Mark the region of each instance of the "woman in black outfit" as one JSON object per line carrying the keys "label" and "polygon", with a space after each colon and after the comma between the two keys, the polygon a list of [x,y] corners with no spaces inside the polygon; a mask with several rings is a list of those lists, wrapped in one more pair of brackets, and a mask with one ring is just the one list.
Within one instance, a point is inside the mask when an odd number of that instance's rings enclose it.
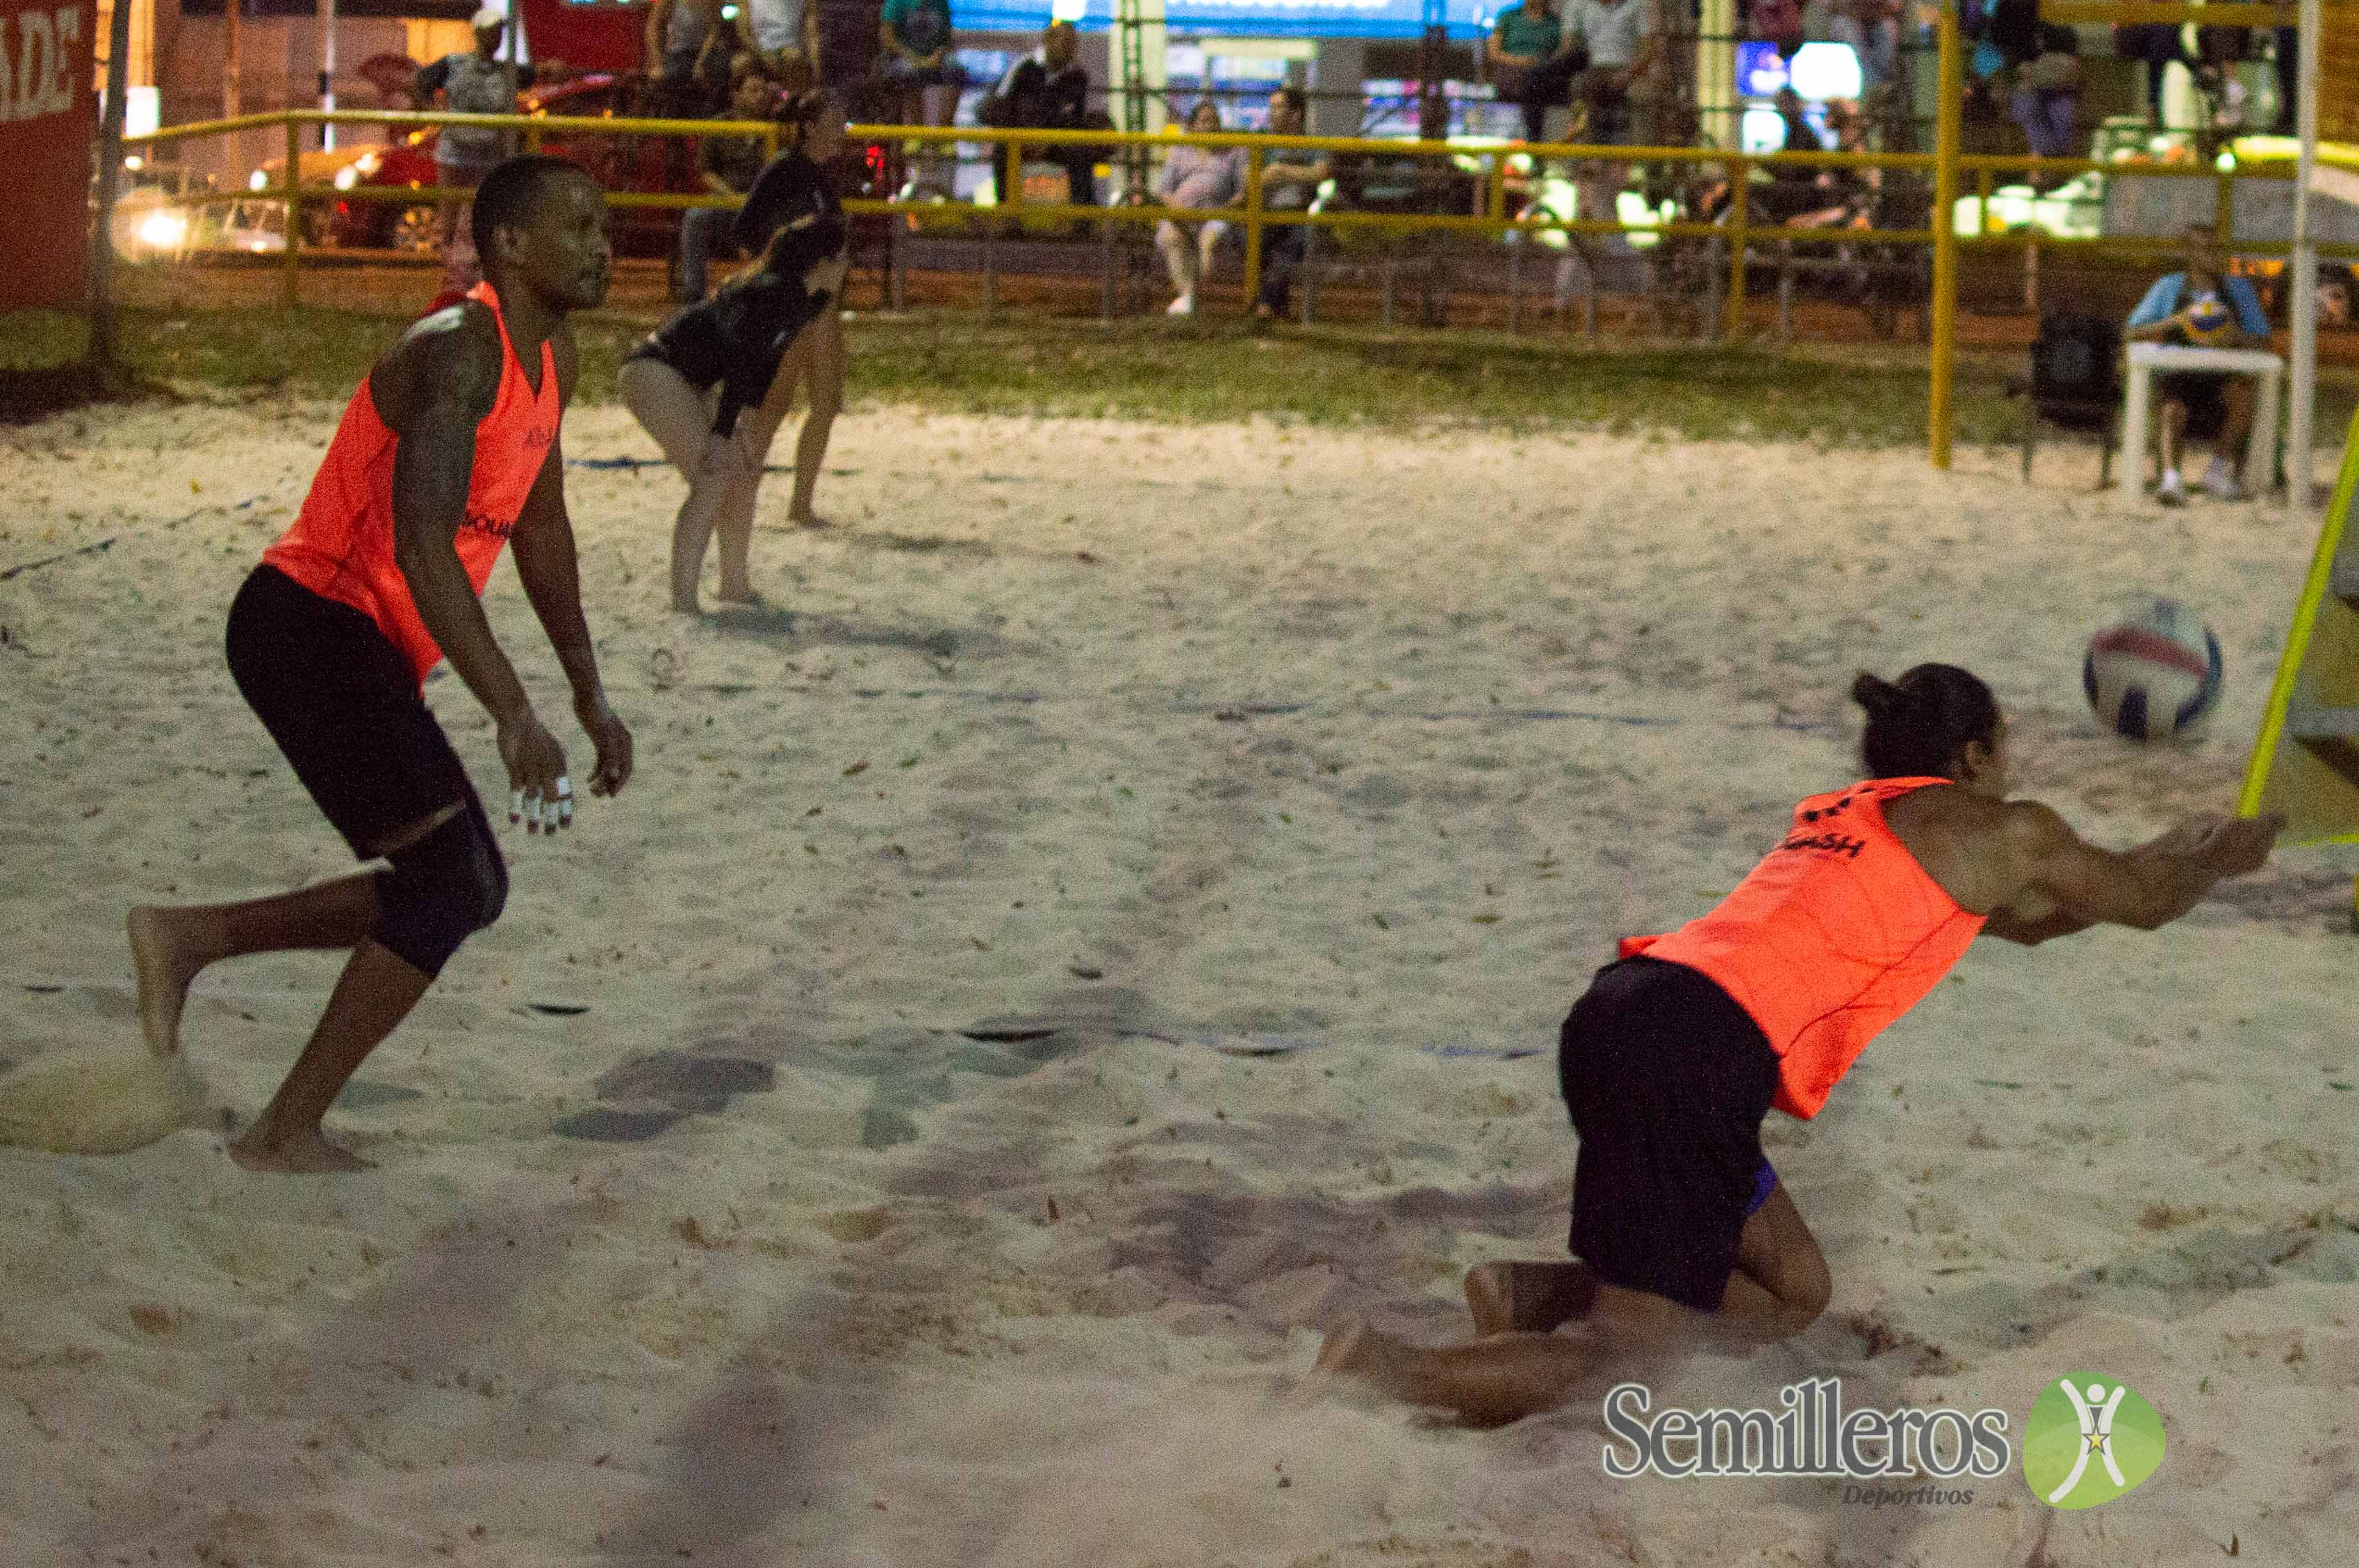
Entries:
{"label": "woman in black outfit", "polygon": [[[790,101],[785,115],[795,126],[796,143],[765,168],[739,213],[734,237],[741,249],[751,254],[767,245],[777,229],[814,220],[833,236],[832,256],[845,252],[845,222],[829,172],[844,152],[846,116],[841,100],[825,92],[814,92]],[[813,493],[835,416],[842,405],[847,350],[840,319],[840,286],[793,347],[765,407],[774,429],[788,412],[798,384],[807,388],[808,406],[796,446],[795,478],[788,516],[789,523],[812,528],[826,524],[812,510]]]}
{"label": "woman in black outfit", "polygon": [[757,259],[709,299],[674,314],[630,355],[618,378],[623,401],[690,483],[674,527],[670,573],[672,609],[694,614],[704,549],[716,531],[721,540],[721,600],[753,601],[748,560],[756,493],[765,459],[799,379],[813,382],[813,413],[798,445],[796,520],[808,522],[810,492],[841,394],[841,334],[835,300],[844,275],[845,230],[842,210],[818,167],[842,145],[842,111],[824,93],[797,97],[785,111],[798,144],[765,168],[740,214],[736,235]]}

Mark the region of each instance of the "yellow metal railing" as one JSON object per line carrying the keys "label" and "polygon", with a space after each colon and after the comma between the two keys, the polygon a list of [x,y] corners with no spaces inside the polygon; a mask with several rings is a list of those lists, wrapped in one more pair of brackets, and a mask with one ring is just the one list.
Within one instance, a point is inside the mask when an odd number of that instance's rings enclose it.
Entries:
{"label": "yellow metal railing", "polygon": [[[1266,230],[1273,226],[1498,236],[1519,233],[1630,234],[1722,240],[1730,246],[1723,319],[1734,329],[1745,319],[1747,249],[1763,241],[1925,244],[1934,251],[1930,439],[1936,466],[1947,466],[1949,384],[1955,290],[1955,246],[2029,245],[2149,254],[2176,251],[2175,237],[2060,236],[2028,231],[1958,235],[1953,218],[1962,176],[1986,199],[2000,171],[2070,176],[2097,171],[2112,178],[2215,179],[2222,238],[2232,239],[2230,190],[2236,180],[2294,178],[2291,165],[2217,170],[2196,166],[1960,154],[1946,96],[1940,153],[1752,153],[1717,148],[1536,144],[1479,145],[1236,133],[1190,135],[864,124],[849,128],[853,144],[988,144],[1003,190],[994,215],[1117,223],[1225,220],[1244,230],[1246,297],[1258,292]],[[329,124],[375,124],[403,130],[475,124],[516,131],[529,150],[552,135],[744,135],[777,148],[776,123],[545,115],[484,115],[365,111],[289,110],[168,127],[124,138],[128,149],[277,126],[285,135],[285,164],[278,179],[262,188],[189,199],[191,204],[245,200],[279,200],[286,214],[282,301],[297,301],[303,206],[316,200],[429,203],[465,200],[473,191],[441,187],[305,185],[299,177],[304,129]],[[1248,157],[1242,209],[1185,209],[1149,204],[1104,207],[1025,201],[1020,174],[1027,151],[1069,146],[1242,148]],[[1509,159],[1517,155],[1559,160],[1709,166],[1726,175],[1732,202],[1723,222],[1624,222],[1618,217],[1562,219],[1541,210],[1510,219],[1505,208]],[[1484,160],[1477,199],[1464,214],[1272,211],[1264,206],[1266,168],[1274,155],[1289,153]],[[1933,176],[1930,229],[1833,229],[1753,223],[1748,191],[1754,169],[1780,167],[1908,171]],[[734,207],[742,199],[706,194],[614,191],[608,202],[621,208]],[[843,203],[849,212],[934,217],[940,204],[857,199]],[[2234,240],[2239,253],[2274,255],[2290,251],[2285,242]],[[2359,245],[2320,245],[2321,256],[2359,259]],[[950,210],[962,218],[975,210],[961,203]],[[2350,168],[2359,161],[2322,156]]]}

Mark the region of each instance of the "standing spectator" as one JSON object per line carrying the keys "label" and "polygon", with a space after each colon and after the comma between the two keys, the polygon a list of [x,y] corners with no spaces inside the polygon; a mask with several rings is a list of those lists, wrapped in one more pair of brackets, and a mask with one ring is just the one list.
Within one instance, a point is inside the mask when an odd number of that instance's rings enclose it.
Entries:
{"label": "standing spectator", "polygon": [[[1310,228],[1300,223],[1265,227],[1263,232],[1261,285],[1255,307],[1256,316],[1263,319],[1281,319],[1289,309],[1291,282],[1307,254]],[[1298,212],[1307,211],[1321,185],[1333,176],[1330,163],[1322,155],[1280,152],[1265,163],[1263,170],[1263,203],[1266,211]],[[1306,104],[1300,90],[1288,85],[1276,91],[1269,100],[1267,133],[1289,137],[1304,134]]]}
{"label": "standing spectator", "polygon": [[[2216,240],[2206,227],[2191,227],[2186,232],[2183,269],[2155,283],[2127,319],[2128,341],[2234,348],[2267,346],[2270,326],[2248,279],[2223,274]],[[2180,372],[2158,376],[2157,442],[2161,473],[2156,499],[2164,505],[2185,505],[2189,497],[2178,466],[2182,438],[2216,438],[2215,451],[2201,482],[2204,489],[2224,500],[2244,498],[2238,477],[2255,410],[2252,388],[2244,377],[2225,373]]]}
{"label": "standing spectator", "polygon": [[[506,23],[503,12],[486,5],[471,19],[476,45],[470,52],[450,54],[419,70],[411,84],[412,101],[420,111],[429,106],[439,91],[452,114],[514,114],[519,92],[545,75],[558,75],[562,67],[552,61],[541,68],[497,59]],[[493,168],[512,154],[512,133],[497,127],[451,125],[441,128],[435,147],[438,183],[445,188],[473,190]],[[440,207],[444,293],[462,293],[482,280],[480,263],[471,234],[472,201],[443,201]]]}
{"label": "standing spectator", "polygon": [[812,43],[819,35],[812,17],[812,0],[740,0],[734,26],[741,49],[755,56],[764,70],[781,83],[790,95],[809,90],[817,80]]}
{"label": "standing spectator", "polygon": [[2174,62],[2191,68],[2192,63],[2183,50],[2180,27],[2163,24],[2117,25],[2113,30],[2114,54],[2119,58],[2143,61],[2147,90],[2146,114],[2148,126],[2158,129],[2163,125],[2164,82],[2167,67]]}
{"label": "standing spectator", "polygon": [[1557,0],[1524,0],[1500,12],[1485,44],[1486,57],[1494,70],[1498,97],[1520,106],[1526,142],[1545,142],[1547,113],[1567,103],[1572,77],[1587,64],[1586,56],[1571,50]]}
{"label": "standing spectator", "polygon": [[[727,246],[737,214],[733,207],[688,208],[682,218],[675,303],[692,304],[704,298],[709,262],[715,251]],[[701,138],[698,175],[704,190],[717,196],[742,198],[751,190],[765,164],[764,142],[751,135],[711,135]],[[767,118],[777,99],[777,87],[761,70],[759,61],[750,55],[739,55],[731,70],[734,78],[730,117],[743,122]]]}
{"label": "standing spectator", "polygon": [[[2071,28],[2058,25],[2039,27],[2036,55],[2017,66],[2017,82],[2011,103],[2013,117],[2023,130],[2033,156],[2043,157],[2075,157],[2077,114],[2080,101],[2081,75],[2077,37]],[[2043,189],[2051,177],[2035,175],[2031,183]]]}
{"label": "standing spectator", "polygon": [[1790,61],[1805,39],[1806,32],[1799,0],[1752,0],[1746,17],[1747,30],[1753,38],[1770,42],[1782,59]]}
{"label": "standing spectator", "polygon": [[[1045,30],[1039,49],[1015,62],[982,104],[978,116],[985,125],[1005,128],[1113,131],[1111,116],[1087,108],[1090,80],[1078,60],[1079,32],[1072,21],[1058,20]],[[1066,169],[1069,203],[1093,207],[1100,204],[1094,166],[1108,154],[1105,148],[1079,145],[1063,145],[1045,149],[1046,155]]]}
{"label": "standing spectator", "polygon": [[[1246,158],[1243,148],[1212,149],[1181,146],[1170,148],[1155,189],[1161,203],[1185,209],[1212,209],[1234,205],[1244,193]],[[1168,312],[1176,316],[1191,316],[1196,312],[1198,278],[1211,271],[1217,248],[1231,231],[1228,222],[1211,219],[1197,226],[1193,246],[1183,224],[1164,219],[1158,222],[1155,235],[1178,293]],[[1187,128],[1195,135],[1217,134],[1224,129],[1217,104],[1208,98],[1195,105]],[[1266,230],[1265,257],[1268,251],[1266,236],[1277,231]]]}
{"label": "standing spectator", "polygon": [[2279,135],[2294,135],[2298,128],[2299,81],[2299,27],[2282,26],[2275,29],[2274,67],[2277,93],[2274,133]]}
{"label": "standing spectator", "polygon": [[[1618,146],[1630,140],[1630,91],[1651,72],[1663,43],[1653,13],[1654,0],[1570,0],[1566,16],[1570,31],[1585,48],[1590,61],[1577,85],[1587,120],[1579,139],[1592,145]],[[1589,159],[1576,178],[1578,216],[1583,220],[1613,222],[1618,214],[1618,196],[1627,176],[1627,165]],[[1608,249],[1628,250],[1627,235],[1607,236]]]}
{"label": "standing spectator", "polygon": [[[897,124],[943,127],[951,124],[965,76],[954,55],[952,25],[949,0],[883,0],[879,34],[884,51],[881,69],[885,81],[897,96]],[[929,143],[919,161],[923,175],[911,180],[911,190],[929,185],[947,196],[940,172],[943,160],[943,145]]]}
{"label": "standing spectator", "polygon": [[1853,49],[1861,70],[1863,89],[1868,92],[1893,79],[1897,70],[1900,0],[1834,0],[1829,8],[1824,31],[1829,40],[1844,43]]}
{"label": "standing spectator", "polygon": [[661,113],[668,116],[694,117],[708,112],[728,75],[731,51],[722,21],[722,0],[655,0],[648,14],[644,40],[644,59],[654,80]]}

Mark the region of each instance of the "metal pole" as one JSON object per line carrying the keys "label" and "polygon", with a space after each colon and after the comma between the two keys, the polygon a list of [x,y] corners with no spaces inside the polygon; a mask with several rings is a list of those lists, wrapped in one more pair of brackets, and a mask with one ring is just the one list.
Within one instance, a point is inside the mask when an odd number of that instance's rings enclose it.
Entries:
{"label": "metal pole", "polygon": [[117,344],[113,292],[114,251],[112,223],[120,185],[129,70],[130,0],[114,0],[110,20],[107,68],[107,91],[101,132],[98,202],[90,284],[92,315],[90,357],[94,363],[110,366],[116,362]]}
{"label": "metal pole", "polygon": [[299,303],[299,255],[300,223],[300,180],[299,168],[300,146],[300,121],[289,111],[285,121],[285,240],[282,276],[282,305],[290,309]]}
{"label": "metal pole", "polygon": [[[2321,0],[2301,0],[2299,26],[2298,124],[2300,148],[2294,198],[2292,252],[2288,265],[2288,286],[2291,290],[2292,361],[2289,387],[2288,510],[2294,518],[2305,516],[2312,503],[2312,451],[2316,364],[2317,253],[2310,220],[2318,126],[2318,96],[2322,45]],[[2246,482],[2264,488],[2270,475],[2264,474]]]}
{"label": "metal pole", "polygon": [[[335,59],[336,0],[318,0],[318,25],[321,32],[319,81],[320,107],[324,114],[332,114],[336,107],[333,88]],[[332,121],[321,124],[321,150],[333,150],[335,132]]]}
{"label": "metal pole", "polygon": [[223,118],[235,118],[241,114],[242,59],[241,19],[244,0],[226,0],[224,13],[226,28],[223,103]]}
{"label": "metal pole", "polygon": [[1952,389],[1957,281],[1957,251],[1954,215],[1957,195],[1962,124],[1962,57],[1957,0],[1940,0],[1938,26],[1938,78],[1937,157],[1932,207],[1933,260],[1929,440],[1931,464],[1941,470],[1951,467],[1953,427]]}

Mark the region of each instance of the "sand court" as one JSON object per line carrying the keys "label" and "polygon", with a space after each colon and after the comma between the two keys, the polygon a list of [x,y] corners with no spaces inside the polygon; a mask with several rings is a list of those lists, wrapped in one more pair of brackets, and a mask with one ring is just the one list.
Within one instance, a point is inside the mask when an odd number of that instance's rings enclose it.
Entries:
{"label": "sand court", "polygon": [[[1745,1361],[1700,1359],[1666,1400],[1774,1404],[1782,1383],[1840,1375],[1847,1403],[2027,1407],[2060,1372],[2100,1367],[2163,1411],[2171,1446],[2157,1479],[2101,1514],[2051,1514],[2012,1473],[1961,1506],[1845,1507],[1834,1481],[1606,1480],[1593,1407],[1479,1433],[1312,1388],[1313,1329],[1346,1309],[1427,1342],[1462,1338],[1468,1265],[1561,1253],[1574,1147],[1555,1087],[1554,1029],[1619,935],[1669,929],[1734,885],[1806,795],[1859,776],[1850,676],[1942,658],[1984,676],[2012,716],[2017,786],[2114,847],[2232,802],[2312,541],[2262,507],[2123,508],[2060,448],[2029,489],[2001,453],[1934,475],[1919,457],[1628,438],[996,420],[860,406],[837,423],[818,532],[781,527],[785,480],[769,480],[752,561],[764,605],[686,620],[665,610],[665,552],[680,485],[666,469],[578,465],[568,477],[589,615],[610,695],[638,739],[636,777],[552,844],[504,834],[515,891],[329,1116],[374,1173],[299,1180],[246,1175],[221,1150],[284,1075],[340,960],[300,953],[224,963],[196,982],[184,1034],[202,1094],[180,1131],[104,1159],[3,1148],[0,1559],[12,1563],[658,1564],[2087,1563],[2338,1560],[2359,1523],[2349,1415],[2359,1383],[2359,1076],[2348,850],[2289,849],[2158,935],[2106,929],[2030,950],[1988,941],[1871,1049],[1813,1123],[1771,1118],[1764,1138],[1832,1267],[1834,1306],[1800,1339]],[[0,583],[0,1083],[60,1051],[141,1048],[122,929],[131,903],[251,897],[344,873],[351,860],[235,693],[220,652],[228,600],[309,483],[338,408],[255,402],[93,411],[0,434],[0,568],[114,541]],[[2197,605],[2222,638],[2227,688],[2207,734],[2146,749],[2101,734],[2078,689],[2082,643],[2136,587]],[[580,773],[590,755],[510,567],[484,603]],[[498,785],[490,722],[447,671],[427,691],[482,789]],[[568,420],[576,459],[656,455],[619,407]]]}

